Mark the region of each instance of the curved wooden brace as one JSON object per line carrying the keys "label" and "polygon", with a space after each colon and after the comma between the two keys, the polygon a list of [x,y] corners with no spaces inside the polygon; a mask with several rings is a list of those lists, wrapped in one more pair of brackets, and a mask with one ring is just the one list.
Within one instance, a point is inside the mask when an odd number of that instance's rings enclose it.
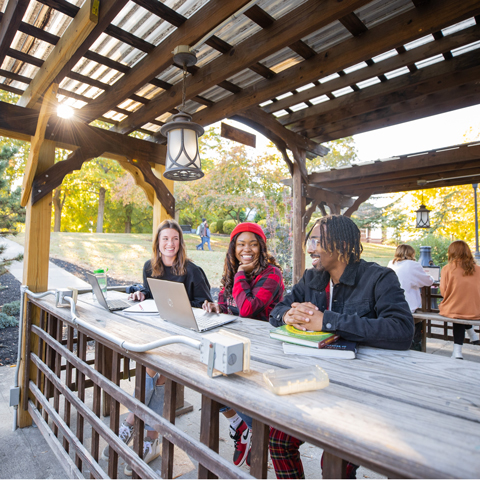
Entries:
{"label": "curved wooden brace", "polygon": [[100,156],[103,152],[97,150],[85,148],[82,147],[72,152],[66,160],[58,162],[43,173],[35,177],[32,187],[32,204],[34,204],[57,187],[61,185],[65,176],[75,170],[80,170],[84,162]]}
{"label": "curved wooden brace", "polygon": [[155,192],[153,187],[145,181],[144,177],[141,171],[137,167],[132,164],[131,160],[125,159],[124,161],[120,160],[117,160],[120,165],[128,172],[131,174],[134,180],[135,184],[141,188],[144,192],[146,196],[149,203],[153,206],[154,202]]}

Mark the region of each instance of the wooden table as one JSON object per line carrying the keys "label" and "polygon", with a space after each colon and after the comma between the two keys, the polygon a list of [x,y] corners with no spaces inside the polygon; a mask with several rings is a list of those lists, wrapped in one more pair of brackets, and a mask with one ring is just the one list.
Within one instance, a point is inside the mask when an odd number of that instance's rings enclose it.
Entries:
{"label": "wooden table", "polygon": [[[326,360],[284,355],[280,342],[268,338],[269,324],[249,319],[242,319],[223,327],[251,339],[251,373],[209,378],[206,372],[208,368],[199,361],[199,352],[186,346],[172,345],[142,354],[127,354],[143,365],[165,373],[173,380],[197,391],[216,401],[247,413],[264,424],[273,426],[321,447],[334,456],[323,478],[332,478],[337,468],[337,457],[356,463],[388,476],[398,478],[480,478],[480,364],[413,351],[392,351],[361,347],[355,360]],[[79,302],[77,311],[81,318],[93,325],[131,342],[143,343],[174,334],[199,338],[200,334],[173,325],[153,316],[142,316],[135,319],[112,314],[96,307]],[[276,396],[266,388],[262,376],[263,372],[272,368],[300,368],[313,364],[319,364],[329,375],[330,385],[322,390],[286,396]],[[47,298],[33,303],[68,323],[69,310],[55,308],[53,299]],[[203,439],[215,446],[214,428]]]}

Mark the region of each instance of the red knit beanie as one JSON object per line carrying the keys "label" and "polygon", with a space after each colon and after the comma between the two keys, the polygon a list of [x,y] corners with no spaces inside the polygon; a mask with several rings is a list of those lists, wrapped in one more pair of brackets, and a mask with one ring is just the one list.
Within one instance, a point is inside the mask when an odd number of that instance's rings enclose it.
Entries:
{"label": "red knit beanie", "polygon": [[259,235],[266,243],[266,238],[265,234],[262,229],[258,224],[250,222],[245,222],[237,225],[232,232],[230,236],[231,241],[237,234],[244,232],[250,232]]}

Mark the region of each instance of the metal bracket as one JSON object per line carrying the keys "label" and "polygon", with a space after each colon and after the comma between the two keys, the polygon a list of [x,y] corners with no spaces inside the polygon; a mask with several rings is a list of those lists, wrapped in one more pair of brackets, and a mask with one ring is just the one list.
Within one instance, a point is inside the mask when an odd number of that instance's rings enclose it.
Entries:
{"label": "metal bracket", "polygon": [[207,373],[212,379],[213,377],[213,373],[215,357],[215,344],[211,342],[210,342],[209,346],[208,355]]}
{"label": "metal bracket", "polygon": [[301,187],[302,185],[301,192],[301,196],[305,198],[309,197],[308,196],[307,188],[308,186],[307,184],[302,182]]}

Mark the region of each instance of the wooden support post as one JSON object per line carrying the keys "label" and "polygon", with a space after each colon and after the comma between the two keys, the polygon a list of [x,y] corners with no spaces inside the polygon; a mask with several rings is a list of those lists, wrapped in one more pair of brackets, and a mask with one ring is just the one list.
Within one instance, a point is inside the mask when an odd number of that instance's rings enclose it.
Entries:
{"label": "wooden support post", "polygon": [[251,475],[257,478],[267,478],[268,470],[268,456],[269,426],[253,418],[252,431],[252,454],[250,471]]}
{"label": "wooden support post", "polygon": [[[26,211],[23,283],[33,292],[42,292],[48,290],[48,270],[50,241],[52,196],[51,193],[32,206],[28,201]],[[55,163],[55,142],[44,140],[39,150],[36,171],[40,174]],[[25,384],[26,370],[25,354],[26,318],[23,323],[22,350],[22,359],[20,363],[20,385]],[[27,409],[21,408],[22,401],[18,410],[18,426],[22,428],[31,425],[32,421]],[[32,305],[32,324],[40,325],[40,310]],[[29,373],[30,379],[35,380],[36,376],[36,367],[32,364]],[[31,340],[33,348],[38,341],[33,335]],[[28,392],[21,390],[22,399]]]}
{"label": "wooden support post", "polygon": [[344,460],[324,450],[323,459],[322,478],[327,479],[343,479],[347,478],[346,471],[347,461]]}
{"label": "wooden support post", "polygon": [[[153,238],[155,235],[158,227],[164,220],[173,218],[169,215],[167,211],[162,205],[155,192],[154,202],[153,215]],[[161,179],[171,193],[173,194],[174,188],[174,181],[167,179],[163,177],[163,173],[165,170],[165,166],[163,165],[156,164],[153,171],[156,176]]]}
{"label": "wooden support post", "polygon": [[[167,378],[165,385],[165,391],[163,416],[166,420],[173,424],[175,423],[176,398],[177,396],[177,383]],[[161,477],[165,479],[173,478],[174,454],[174,444],[169,441],[165,438],[163,438],[162,445],[162,464]]]}
{"label": "wooden support post", "polygon": [[[202,406],[200,432],[200,441],[215,452],[218,453],[219,447],[219,412],[220,404],[202,394]],[[207,465],[203,465],[199,464],[198,469],[198,479],[206,479],[219,478],[209,470]]]}
{"label": "wooden support post", "polygon": [[300,150],[295,153],[295,162],[293,168],[293,283],[296,284],[302,276],[305,269],[305,254],[303,248],[305,240],[305,229],[303,223],[303,218],[305,214],[306,204],[306,199],[303,193],[303,184],[301,162],[305,163],[306,153],[304,150]]}

